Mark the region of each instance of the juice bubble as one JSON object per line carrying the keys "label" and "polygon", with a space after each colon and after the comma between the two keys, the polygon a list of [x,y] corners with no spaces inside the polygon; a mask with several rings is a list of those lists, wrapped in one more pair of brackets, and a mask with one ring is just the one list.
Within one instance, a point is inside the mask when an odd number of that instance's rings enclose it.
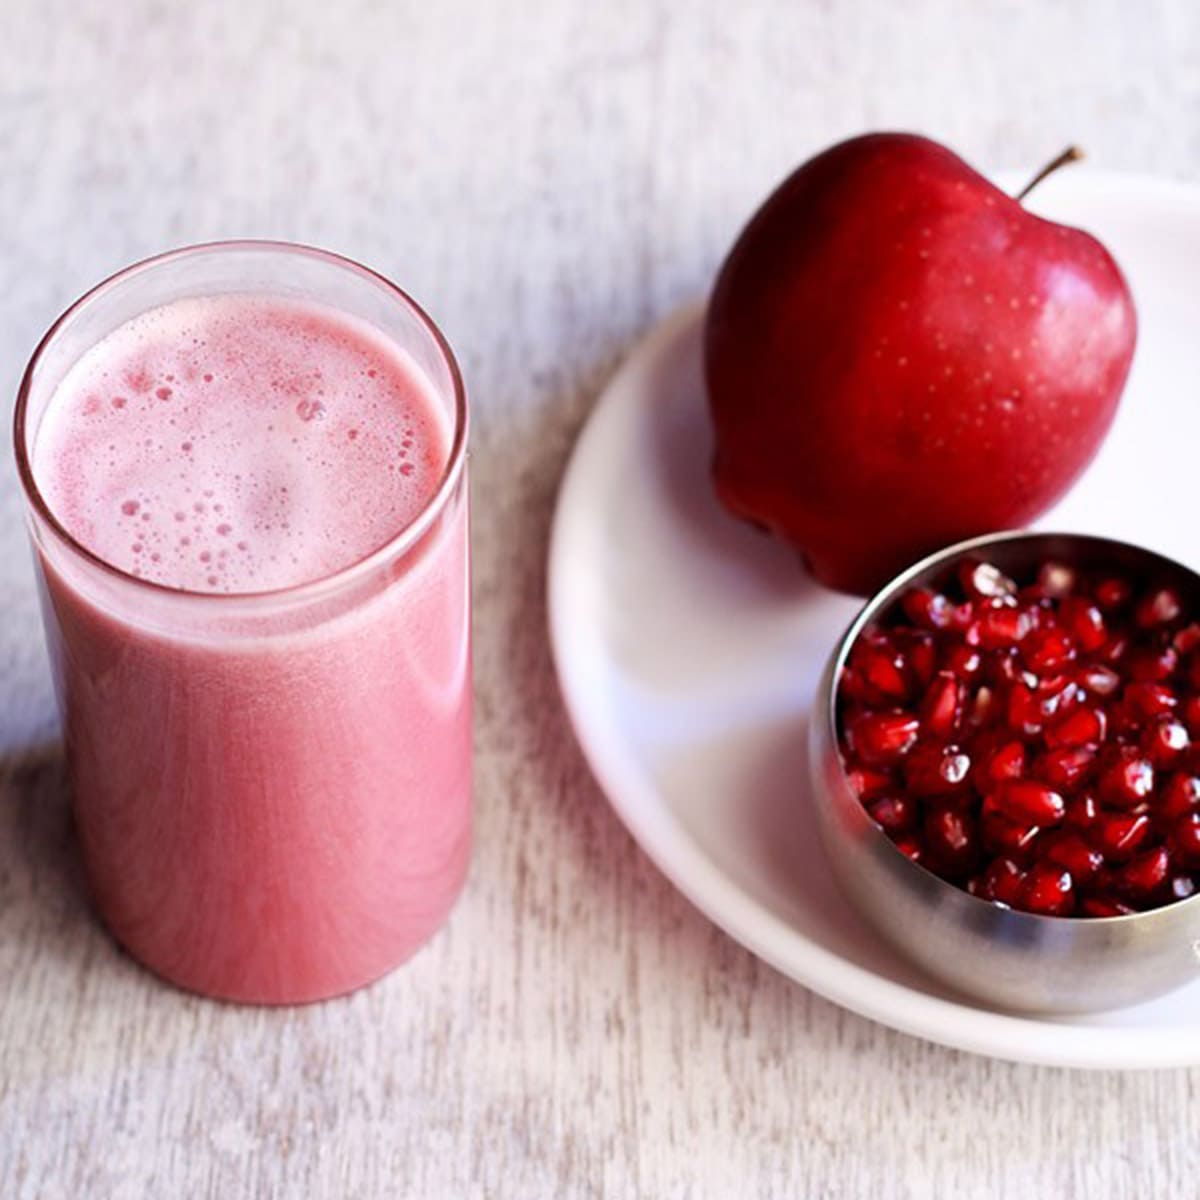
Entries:
{"label": "juice bubble", "polygon": [[324,418],[326,414],[325,405],[319,400],[301,400],[296,406],[296,412],[300,419],[306,423]]}

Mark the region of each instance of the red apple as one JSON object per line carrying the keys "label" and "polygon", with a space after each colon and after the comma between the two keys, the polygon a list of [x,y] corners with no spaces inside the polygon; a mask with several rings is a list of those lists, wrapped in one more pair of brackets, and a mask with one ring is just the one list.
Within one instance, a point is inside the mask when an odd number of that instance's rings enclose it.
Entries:
{"label": "red apple", "polygon": [[1128,286],[1109,252],[1090,234],[1036,217],[945,148],[925,137],[881,133],[855,138],[828,149],[795,170],[755,214],[726,259],[711,297],[705,336],[705,369],[716,440],[714,472],[718,495],[731,511],[796,545],[819,580],[842,590],[866,594],[922,554],[960,538],[1026,523],[1060,497],[1091,461],[1112,421],[1134,352],[1137,319]]}

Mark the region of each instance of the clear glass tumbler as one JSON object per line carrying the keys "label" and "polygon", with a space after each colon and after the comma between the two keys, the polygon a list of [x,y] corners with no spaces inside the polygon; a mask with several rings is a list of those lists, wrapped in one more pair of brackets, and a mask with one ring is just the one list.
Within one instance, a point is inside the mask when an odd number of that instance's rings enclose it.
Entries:
{"label": "clear glass tumbler", "polygon": [[[471,694],[466,397],[452,352],[433,322],[399,288],[364,267],[323,251],[277,243],[231,242],[187,248],[132,266],[90,291],[56,322],[37,349],[21,383],[15,416],[15,439],[73,790],[73,810],[92,896],[115,938],[149,968],[185,988],[232,1000],[271,1003],[310,1001],[350,991],[400,964],[441,926],[462,887],[471,841]],[[61,379],[82,354],[126,320],[178,298],[252,292],[315,301],[368,322],[413,358],[428,377],[452,432],[448,463],[436,491],[414,520],[361,560],[325,578],[276,591],[247,594],[192,593],[151,583],[114,568],[67,533],[47,504],[32,466],[39,425]]]}

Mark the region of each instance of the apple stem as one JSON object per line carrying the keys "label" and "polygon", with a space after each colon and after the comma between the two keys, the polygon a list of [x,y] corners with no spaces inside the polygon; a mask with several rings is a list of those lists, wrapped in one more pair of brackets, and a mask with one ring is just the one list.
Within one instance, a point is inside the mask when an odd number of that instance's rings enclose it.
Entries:
{"label": "apple stem", "polygon": [[1083,150],[1076,146],[1069,146],[1053,160],[1047,164],[1039,171],[1033,177],[1015,197],[1018,202],[1022,201],[1034,188],[1048,176],[1063,166],[1067,164],[1081,160],[1084,156]]}

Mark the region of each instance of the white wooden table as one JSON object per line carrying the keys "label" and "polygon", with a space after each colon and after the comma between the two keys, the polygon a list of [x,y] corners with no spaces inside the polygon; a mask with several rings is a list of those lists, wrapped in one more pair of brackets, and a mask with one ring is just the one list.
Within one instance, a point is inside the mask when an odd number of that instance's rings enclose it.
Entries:
{"label": "white wooden table", "polygon": [[619,357],[653,321],[703,290],[742,219],[789,166],[834,138],[872,126],[930,131],[983,165],[1033,167],[1073,140],[1105,165],[1200,178],[1200,17],[1194,3],[829,3],[489,2],[2,0],[0,25],[0,394],[11,397],[32,344],[68,300],[114,268],[170,245],[238,234],[303,240],[351,254],[395,277],[426,303],[457,345],[474,401],[478,847],[469,887],[446,932],[400,973],[348,1000],[285,1012],[225,1007],[171,991],[122,957],[89,916],[78,887],[52,708],[9,455],[0,456],[0,1197],[47,1197],[902,1196],[1144,1196],[1195,1193],[1199,1071],[1094,1076],[996,1063],[920,1043],[844,1013],[774,973],[709,925],[655,872],[610,812],[583,764],[560,709],[544,636],[543,557],[554,491],[573,436]]}

